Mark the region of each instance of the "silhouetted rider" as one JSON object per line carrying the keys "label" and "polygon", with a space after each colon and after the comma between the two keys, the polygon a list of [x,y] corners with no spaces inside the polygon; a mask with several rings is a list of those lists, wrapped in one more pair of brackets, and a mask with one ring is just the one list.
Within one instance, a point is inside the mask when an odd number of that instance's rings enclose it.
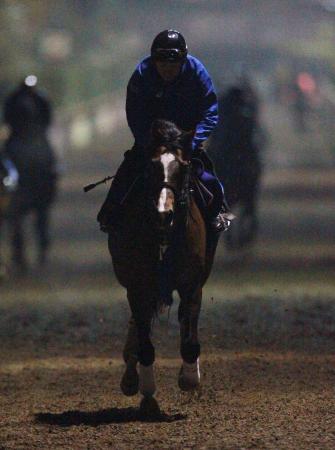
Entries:
{"label": "silhouetted rider", "polygon": [[206,170],[200,175],[202,181],[205,185],[215,196],[211,206],[209,222],[219,229],[225,226],[222,218],[219,214],[223,204],[223,190],[219,181],[213,172],[213,168],[203,148],[203,144],[208,138],[218,122],[217,98],[211,78],[206,69],[200,61],[189,54],[185,40],[180,32],[173,30],[164,30],[156,36],[151,47],[151,55],[143,59],[136,68],[129,81],[127,91],[126,109],[128,124],[135,138],[135,143],[133,149],[125,153],[125,159],[118,170],[106,200],[98,215],[98,219],[102,229],[108,230],[108,226],[114,227],[118,225],[122,203],[137,176],[146,164],[146,156],[145,151],[149,143],[151,126],[155,119],[164,119],[173,122],[181,129],[186,131],[194,130],[193,149],[193,157],[198,157],[204,161]]}
{"label": "silhouetted rider", "polygon": [[[219,99],[220,122],[213,136],[211,144],[211,152],[219,177],[223,181],[228,202],[232,208],[239,203],[241,208],[235,230],[238,230],[237,226],[239,223],[239,235],[232,233],[225,237],[229,240],[238,237],[240,246],[250,242],[255,238],[258,226],[257,215],[257,206],[260,178],[262,168],[261,153],[262,149],[266,144],[266,137],[259,122],[259,101],[256,91],[248,81],[245,80],[228,87]],[[227,242],[233,246],[234,242]]]}
{"label": "silhouetted rider", "polygon": [[51,122],[51,105],[45,94],[37,88],[37,77],[29,74],[13,93],[9,95],[4,104],[4,121],[8,125],[10,133],[4,147],[4,152],[13,162],[19,173],[19,186],[13,197],[9,210],[9,221],[11,226],[12,258],[15,265],[23,267],[26,265],[24,256],[23,219],[30,211],[36,212],[36,233],[38,237],[39,263],[44,263],[50,239],[48,226],[50,205],[54,199],[56,188],[57,172],[55,155],[47,136],[47,130]]}
{"label": "silhouetted rider", "polygon": [[37,133],[45,133],[51,121],[51,109],[49,101],[44,94],[36,89],[37,78],[33,75],[29,75],[20,85],[6,100],[4,108],[4,118],[5,122],[10,128],[11,136],[33,135]]}

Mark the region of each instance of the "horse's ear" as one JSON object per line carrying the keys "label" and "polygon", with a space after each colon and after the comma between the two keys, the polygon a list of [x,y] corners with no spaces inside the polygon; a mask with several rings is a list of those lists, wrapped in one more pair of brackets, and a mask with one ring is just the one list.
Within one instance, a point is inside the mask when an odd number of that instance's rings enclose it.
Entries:
{"label": "horse's ear", "polygon": [[192,145],[195,132],[196,131],[192,130],[188,132],[184,132],[180,139],[182,145],[183,155],[185,160],[189,160],[191,158],[192,150]]}

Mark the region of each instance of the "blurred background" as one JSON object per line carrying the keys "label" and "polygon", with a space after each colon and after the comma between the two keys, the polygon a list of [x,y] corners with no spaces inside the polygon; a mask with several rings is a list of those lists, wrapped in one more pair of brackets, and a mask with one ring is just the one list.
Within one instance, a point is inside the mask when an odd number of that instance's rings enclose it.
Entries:
{"label": "blurred background", "polygon": [[[53,108],[52,124],[49,130],[50,140],[57,155],[59,176],[58,194],[51,220],[52,243],[48,263],[43,267],[35,266],[35,251],[31,227],[28,221],[26,236],[30,271],[22,278],[11,275],[8,230],[3,226],[1,243],[2,259],[8,269],[0,287],[2,302],[13,309],[2,316],[2,335],[21,326],[19,320],[8,321],[9,314],[16,318],[15,301],[28,311],[43,304],[52,309],[54,304],[83,305],[102,303],[107,314],[110,299],[120,300],[125,296],[113,276],[105,235],[99,231],[96,216],[109,187],[103,185],[84,195],[83,185],[113,174],[123,158],[123,152],[132,146],[132,137],[128,129],[124,110],[127,83],[137,63],[148,54],[153,39],[162,29],[175,28],[184,34],[191,53],[203,62],[212,76],[219,94],[246,79],[257,95],[259,107],[258,120],[262,132],[260,190],[257,200],[258,234],[245,248],[231,248],[221,239],[214,271],[205,298],[217,298],[220,303],[236,298],[248,305],[249,298],[300,301],[322,299],[327,302],[334,299],[335,225],[334,193],[335,133],[334,123],[335,103],[335,0],[166,0],[162,3],[154,0],[60,0],[56,2],[47,0],[2,0],[0,4],[0,66],[0,101],[1,105],[27,74],[38,76],[38,87],[47,93]],[[108,328],[94,315],[87,314],[86,337]],[[0,135],[3,144],[9,132],[4,123]],[[272,319],[281,320],[284,309]],[[31,333],[46,326],[39,324]],[[45,321],[38,313],[34,319]],[[332,320],[328,327],[335,329]]]}
{"label": "blurred background", "polygon": [[[264,448],[311,448],[334,448],[334,419],[335,257],[335,126],[335,0],[0,0],[0,148],[4,151],[9,134],[4,112],[5,101],[29,74],[37,76],[37,88],[49,98],[52,111],[48,137],[57,162],[57,194],[51,205],[49,253],[40,253],[34,237],[42,226],[31,214],[25,218],[26,270],[15,270],[10,243],[12,225],[4,216],[0,234],[0,354],[1,448],[65,448],[164,448],[153,439],[158,435],[170,449],[183,438],[184,448],[195,447],[195,435],[201,448],[208,442],[211,448]],[[244,167],[245,193],[255,192],[252,216],[243,216],[243,204],[233,204],[238,218],[219,242],[214,269],[204,291],[200,327],[203,391],[192,399],[178,393],[176,379],[180,362],[176,298],[169,317],[162,316],[155,322],[154,335],[158,359],[159,396],[167,412],[186,412],[189,420],[168,425],[167,431],[158,424],[121,424],[122,413],[139,402],[122,396],[119,389],[122,367],[122,353],[129,310],[125,293],[114,276],[106,238],[95,219],[110,186],[104,184],[85,194],[82,187],[114,173],[133,142],[125,117],[126,85],[137,63],[149,53],[153,38],[165,28],[175,28],[185,36],[191,54],[199,58],[211,74],[221,100],[231,88],[247,88],[248,103],[243,103],[242,120],[253,120],[251,145],[238,157],[237,172]],[[219,167],[228,151],[217,134],[208,147]],[[29,145],[25,147],[27,170],[32,166],[33,154],[42,157],[41,146]],[[54,417],[55,427],[36,424],[33,414],[43,412]],[[75,421],[64,424],[83,426],[58,427],[57,412],[69,417],[74,409]],[[117,418],[104,420],[104,412],[117,405]],[[36,179],[47,183],[48,175]],[[215,435],[216,445],[208,441]]]}

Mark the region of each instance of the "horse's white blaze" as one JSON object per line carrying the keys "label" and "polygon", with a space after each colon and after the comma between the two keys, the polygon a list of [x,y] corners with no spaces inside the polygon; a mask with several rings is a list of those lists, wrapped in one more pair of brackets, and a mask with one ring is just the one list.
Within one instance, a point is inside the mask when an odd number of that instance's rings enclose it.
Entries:
{"label": "horse's white blaze", "polygon": [[163,188],[160,194],[159,200],[158,203],[158,211],[164,213],[162,212],[167,212],[171,210],[173,210],[174,199],[174,195],[171,189],[167,188]]}
{"label": "horse's white blaze", "polygon": [[168,179],[168,167],[170,163],[176,159],[175,155],[174,155],[171,153],[165,153],[161,156],[160,160],[163,165],[164,171],[164,181],[167,181]]}
{"label": "horse's white blaze", "polygon": [[[174,195],[171,189],[167,188],[163,188],[160,194],[158,205],[158,212],[167,212],[173,210],[174,200]],[[161,156],[160,160],[163,166],[164,172],[164,181],[167,182],[168,180],[168,167],[170,163],[176,159],[175,155],[169,153],[165,153]]]}
{"label": "horse's white blaze", "polygon": [[142,395],[147,396],[152,396],[155,392],[156,388],[154,376],[153,365],[148,366],[144,366],[141,364],[139,364],[139,389]]}
{"label": "horse's white blaze", "polygon": [[185,381],[195,386],[200,384],[200,364],[199,359],[198,357],[196,363],[191,363],[191,364],[184,361],[183,360],[182,369],[182,375]]}

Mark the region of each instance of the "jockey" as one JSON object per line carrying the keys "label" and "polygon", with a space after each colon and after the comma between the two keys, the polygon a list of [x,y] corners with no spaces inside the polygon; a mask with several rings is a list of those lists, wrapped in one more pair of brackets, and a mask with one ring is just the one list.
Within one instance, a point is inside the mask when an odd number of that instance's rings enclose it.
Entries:
{"label": "jockey", "polygon": [[38,81],[36,75],[28,75],[7,98],[4,105],[4,120],[9,128],[9,135],[4,144],[4,156],[11,160],[15,166],[19,175],[18,182],[18,187],[11,200],[8,211],[8,216],[13,265],[21,271],[26,270],[26,263],[24,255],[24,244],[22,223],[25,216],[32,210],[36,215],[36,234],[39,238],[38,243],[38,256],[40,264],[44,264],[49,241],[48,223],[49,223],[50,206],[53,202],[57,186],[57,165],[56,156],[47,136],[47,132],[52,117],[51,105],[47,97],[36,86]]}
{"label": "jockey", "polygon": [[227,212],[227,208],[223,209],[224,201],[223,188],[214,172],[213,166],[203,147],[204,142],[208,139],[218,122],[218,111],[217,98],[211,78],[206,69],[200,61],[189,54],[185,40],[180,32],[173,30],[164,30],[156,36],[151,47],[151,55],[142,60],[136,68],[129,81],[127,89],[126,110],[128,124],[135,138],[133,149],[125,153],[125,159],[118,170],[107,197],[97,217],[102,229],[107,231],[109,226],[114,227],[119,221],[120,207],[125,197],[131,188],[140,170],[144,168],[146,161],[146,151],[150,138],[151,125],[155,119],[163,119],[171,121],[184,131],[194,130],[192,158],[201,159],[203,168],[199,174],[201,181],[214,197],[207,214],[209,221],[216,230],[226,229],[229,223],[220,212]]}

